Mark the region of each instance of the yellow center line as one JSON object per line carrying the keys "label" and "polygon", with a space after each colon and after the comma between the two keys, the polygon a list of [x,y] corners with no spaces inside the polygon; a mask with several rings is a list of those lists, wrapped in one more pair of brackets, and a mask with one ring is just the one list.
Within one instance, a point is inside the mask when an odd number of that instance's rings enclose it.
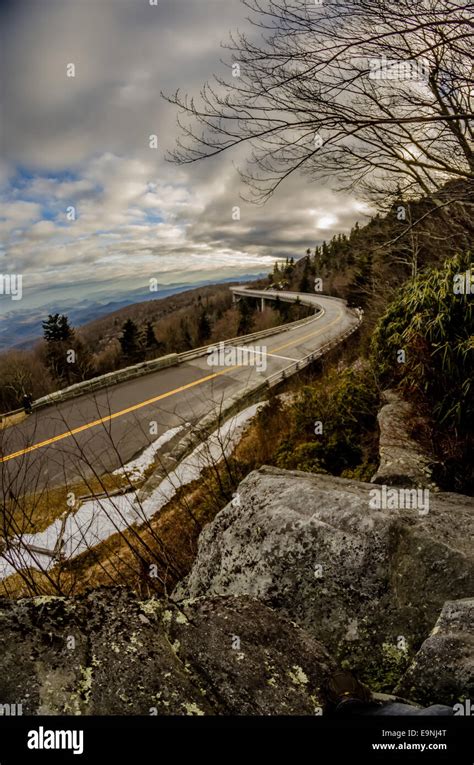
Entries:
{"label": "yellow center line", "polygon": [[302,341],[310,337],[313,337],[317,335],[326,330],[333,325],[339,320],[342,315],[342,311],[339,311],[337,317],[328,324],[321,328],[315,332],[310,333],[298,338],[296,341],[294,340],[280,346],[276,348],[272,349],[272,352],[280,351],[292,345],[295,345]]}
{"label": "yellow center line", "polygon": [[163,399],[171,396],[203,383],[217,377],[230,371],[237,367],[232,367],[212,374],[149,399],[119,411],[105,416],[57,435],[48,439],[25,448],[9,455],[0,458],[0,462],[5,462],[20,456],[51,444],[110,421]]}
{"label": "yellow center line", "polygon": [[[172,396],[204,383],[235,370],[242,365],[236,365],[203,377],[199,379],[136,404],[127,408],[100,418],[67,431],[0,458],[0,463],[6,462],[36,450],[47,446],[80,433],[97,426],[108,422],[145,407],[156,402]],[[298,344],[303,340],[317,335],[326,330],[331,326],[338,321],[342,313],[340,312],[336,318],[324,327],[316,331],[303,336],[282,345],[272,350],[274,352],[282,350],[292,345]]]}

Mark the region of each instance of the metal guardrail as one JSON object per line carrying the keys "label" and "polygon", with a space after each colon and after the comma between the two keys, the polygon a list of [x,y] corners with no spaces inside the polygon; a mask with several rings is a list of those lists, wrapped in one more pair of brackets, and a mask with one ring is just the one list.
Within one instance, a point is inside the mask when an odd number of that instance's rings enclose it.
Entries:
{"label": "metal guardrail", "polygon": [[279,299],[285,301],[291,301],[296,298],[304,305],[315,306],[318,304],[318,297],[322,297],[326,300],[331,300],[346,304],[346,300],[332,296],[316,293],[303,293],[286,290],[279,290],[275,289],[267,290],[260,290],[249,287],[242,286],[240,287],[229,287],[232,292],[243,297],[247,296],[251,297],[267,299]]}
{"label": "metal guardrail", "polygon": [[24,408],[22,407],[5,413],[0,414],[0,424],[4,417],[7,417],[22,413],[24,412]]}
{"label": "metal guardrail", "polygon": [[[297,327],[307,324],[320,319],[326,313],[322,307],[318,314],[288,323],[246,335],[237,336],[211,345],[221,344],[225,346],[240,343],[245,343],[268,336],[290,330]],[[178,354],[179,363],[207,354],[211,346],[208,342],[208,345]]]}
{"label": "metal guardrail", "polygon": [[328,351],[340,344],[352,334],[359,329],[362,322],[362,315],[358,313],[358,320],[357,324],[350,328],[341,335],[325,344],[315,351],[302,358],[290,364],[282,370],[273,374],[267,378],[266,383],[269,387],[273,387],[287,378],[296,372],[304,368],[317,359],[321,357]]}

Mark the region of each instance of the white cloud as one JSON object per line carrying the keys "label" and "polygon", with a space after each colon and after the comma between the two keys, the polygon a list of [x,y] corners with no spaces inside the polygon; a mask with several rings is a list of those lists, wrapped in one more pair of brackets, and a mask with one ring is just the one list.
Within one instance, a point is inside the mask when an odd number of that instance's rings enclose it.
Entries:
{"label": "white cloud", "polygon": [[0,211],[0,235],[6,238],[10,235],[13,234],[26,225],[30,224],[39,218],[41,214],[41,207],[39,204],[22,200],[17,201],[5,201],[1,204]]}

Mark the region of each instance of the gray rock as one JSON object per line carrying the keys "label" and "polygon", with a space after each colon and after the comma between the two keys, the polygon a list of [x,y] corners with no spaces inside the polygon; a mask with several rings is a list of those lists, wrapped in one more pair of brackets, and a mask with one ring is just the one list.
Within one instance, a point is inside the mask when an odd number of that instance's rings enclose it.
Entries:
{"label": "gray rock", "polygon": [[382,399],[386,402],[379,412],[377,417],[380,431],[379,442],[379,453],[380,461],[378,471],[371,479],[373,483],[402,486],[426,487],[435,490],[437,486],[433,478],[433,473],[438,469],[433,457],[413,436],[414,426],[419,420],[411,404],[403,400],[395,390],[385,390],[382,395]]}
{"label": "gray rock", "polygon": [[440,703],[452,704],[453,701],[474,700],[474,598],[446,602],[431,634],[424,642],[411,665],[397,687],[397,692],[406,693],[422,703],[427,703],[435,697]]}
{"label": "gray rock", "polygon": [[372,485],[328,476],[265,467],[252,473],[240,484],[236,500],[225,507],[201,534],[197,559],[188,577],[176,589],[174,595],[177,599],[210,595],[248,595],[282,611],[330,648],[331,652],[350,663],[375,690],[391,691],[423,641],[429,634],[446,600],[469,596],[474,592],[474,565],[472,543],[474,502],[471,498],[448,494],[432,494],[428,515],[421,515],[415,510],[375,510],[368,505],[372,492],[382,490]]}
{"label": "gray rock", "polygon": [[77,598],[43,597],[16,601],[0,600],[0,631],[2,646],[0,665],[0,702],[13,714],[16,705],[21,705],[23,714],[166,714],[189,715],[214,714],[318,714],[320,705],[320,685],[337,666],[324,647],[293,624],[258,602],[247,598],[205,599],[184,604],[179,609],[154,599],[140,601],[122,588],[97,590]]}

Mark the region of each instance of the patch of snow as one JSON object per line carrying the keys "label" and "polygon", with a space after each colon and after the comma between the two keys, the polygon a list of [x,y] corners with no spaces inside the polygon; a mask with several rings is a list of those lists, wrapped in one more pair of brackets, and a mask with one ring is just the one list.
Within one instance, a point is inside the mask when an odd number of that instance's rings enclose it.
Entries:
{"label": "patch of snow", "polygon": [[180,463],[177,468],[168,475],[142,504],[142,509],[148,518],[163,507],[176,493],[182,487],[198,479],[204,469],[218,462],[231,453],[241,438],[244,430],[257,411],[262,406],[261,402],[247,408],[228,420],[203,443],[198,445],[191,454]]}
{"label": "patch of snow", "polygon": [[[118,497],[90,500],[81,505],[76,513],[67,517],[62,536],[62,553],[69,560],[117,532],[125,529],[136,520],[135,502],[136,496],[135,491]],[[44,570],[49,569],[55,562],[51,556],[29,551],[26,546],[30,545],[52,551],[56,549],[64,521],[59,517],[45,530],[39,533],[22,535],[21,540],[13,540],[18,543],[0,558],[0,577],[3,578],[21,568],[29,567]]]}
{"label": "patch of snow", "polygon": [[156,452],[165,444],[186,427],[190,425],[189,423],[168,430],[145,449],[136,459],[113,471],[113,475],[124,475],[132,482],[136,482],[142,479],[147,469],[153,464]]}

